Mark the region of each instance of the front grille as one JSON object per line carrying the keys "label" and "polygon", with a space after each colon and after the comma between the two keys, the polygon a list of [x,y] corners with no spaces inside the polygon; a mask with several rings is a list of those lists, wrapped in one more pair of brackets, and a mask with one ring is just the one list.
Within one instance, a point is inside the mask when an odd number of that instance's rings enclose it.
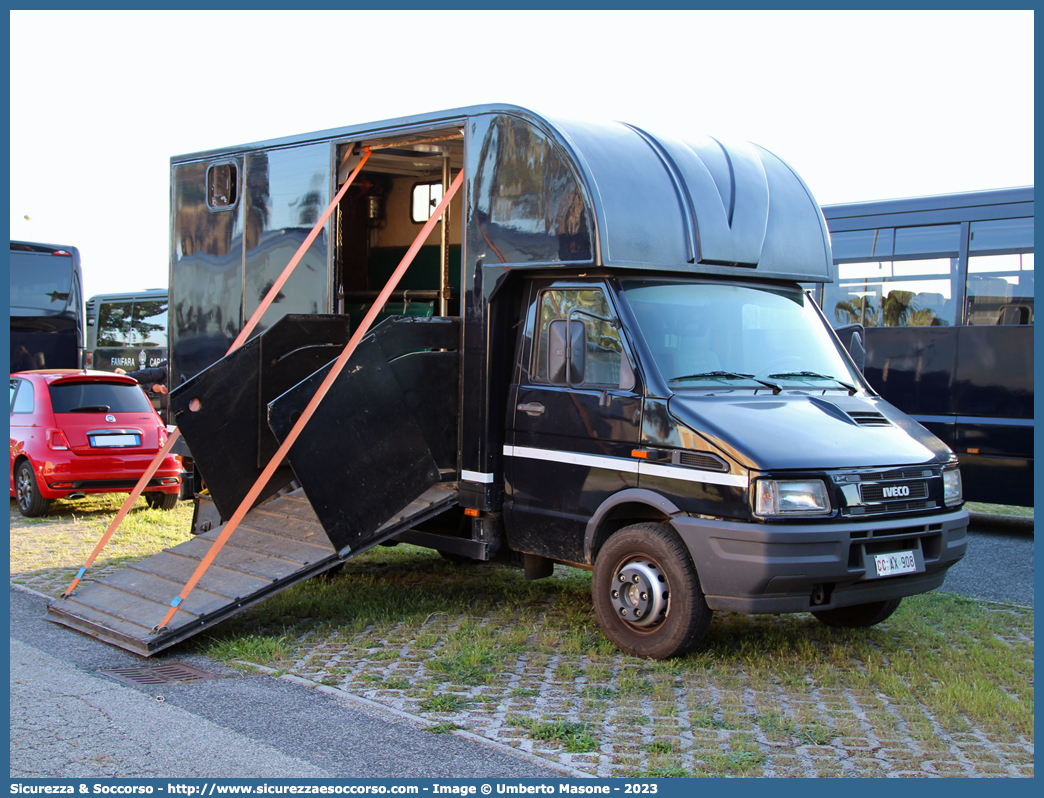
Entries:
{"label": "front grille", "polygon": [[907,512],[918,511],[937,508],[937,504],[933,501],[918,501],[914,502],[896,502],[886,503],[864,506],[856,506],[847,509],[846,513],[850,515],[862,515]]}
{"label": "front grille", "polygon": [[923,499],[928,498],[928,488],[926,482],[915,482],[900,484],[868,484],[860,485],[860,494],[863,501],[869,503],[903,501]]}

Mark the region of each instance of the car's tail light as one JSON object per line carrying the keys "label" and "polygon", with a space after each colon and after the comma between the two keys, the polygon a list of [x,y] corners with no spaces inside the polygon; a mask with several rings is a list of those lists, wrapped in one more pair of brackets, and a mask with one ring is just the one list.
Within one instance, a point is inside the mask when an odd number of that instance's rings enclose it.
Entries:
{"label": "car's tail light", "polygon": [[158,430],[158,436],[159,446],[162,448],[166,443],[168,439],[168,433],[165,427],[159,425]]}
{"label": "car's tail light", "polygon": [[52,450],[59,451],[67,451],[70,447],[68,442],[62,430],[57,428],[51,428],[46,431],[47,446]]}

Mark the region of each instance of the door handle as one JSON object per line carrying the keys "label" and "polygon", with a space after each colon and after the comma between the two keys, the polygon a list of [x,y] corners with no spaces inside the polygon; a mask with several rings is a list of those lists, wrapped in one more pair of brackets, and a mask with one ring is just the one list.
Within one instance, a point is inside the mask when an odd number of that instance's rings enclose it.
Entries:
{"label": "door handle", "polygon": [[525,404],[518,404],[517,409],[526,413],[531,416],[537,416],[543,413],[545,409],[543,405],[537,402],[532,402]]}

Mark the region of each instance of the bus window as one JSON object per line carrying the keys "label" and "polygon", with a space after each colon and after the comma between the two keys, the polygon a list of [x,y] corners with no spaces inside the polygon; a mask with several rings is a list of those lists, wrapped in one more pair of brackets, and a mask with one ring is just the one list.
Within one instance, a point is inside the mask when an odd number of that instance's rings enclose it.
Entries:
{"label": "bus window", "polygon": [[837,264],[837,282],[824,286],[823,310],[838,325],[858,323],[866,327],[929,326],[951,326],[956,324],[956,308],[952,286],[957,264],[957,258],[936,258],[919,260],[847,263]]}
{"label": "bus window", "polygon": [[97,347],[125,347],[131,345],[132,314],[132,302],[101,302],[98,308],[97,341]]}
{"label": "bus window", "polygon": [[956,256],[959,249],[960,225],[935,225],[916,227],[897,228],[895,232],[894,255],[908,255],[934,253],[946,253]]}
{"label": "bus window", "polygon": [[167,300],[139,300],[134,303],[132,328],[134,337],[133,344],[144,347],[167,347]]}
{"label": "bus window", "polygon": [[1033,253],[969,256],[967,291],[967,325],[1027,325],[1033,323],[1034,288]]}
{"label": "bus window", "polygon": [[971,223],[971,232],[969,246],[969,252],[979,252],[1024,249],[1031,250],[1034,246],[1034,218],[1025,218],[1002,219],[975,222]]}

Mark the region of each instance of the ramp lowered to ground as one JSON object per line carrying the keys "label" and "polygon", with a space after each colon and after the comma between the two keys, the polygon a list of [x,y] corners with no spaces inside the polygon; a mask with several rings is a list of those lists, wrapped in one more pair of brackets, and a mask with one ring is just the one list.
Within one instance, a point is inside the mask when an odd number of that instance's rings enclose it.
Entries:
{"label": "ramp lowered to ground", "polygon": [[[221,530],[220,526],[101,579],[82,582],[71,597],[51,602],[47,618],[146,657],[177,643],[281,591],[333,567],[342,562],[301,489],[273,498],[250,511],[165,630],[154,630]],[[442,482],[411,502],[378,530],[379,539],[386,539],[456,503],[455,484]]]}
{"label": "ramp lowered to ground", "polygon": [[[270,498],[260,500],[245,516],[184,602],[173,604],[221,534],[223,525],[96,581],[83,580],[71,596],[53,601],[48,608],[48,618],[146,657],[175,644],[283,590],[339,564],[344,559],[394,537],[456,505],[456,398],[458,387],[458,322],[448,319],[389,319],[364,338],[266,490]],[[316,364],[328,350],[327,335],[338,320],[320,319],[309,332],[295,319],[272,328],[172,392],[170,405],[223,521],[229,519],[293,422],[330,366]],[[165,628],[155,629],[173,605],[178,607]],[[425,387],[404,391],[401,384]],[[287,487],[295,478],[301,487]]]}
{"label": "ramp lowered to ground", "polygon": [[216,528],[101,579],[81,583],[71,597],[52,602],[48,608],[48,618],[146,657],[174,644],[286,588],[336,565],[340,560],[306,499],[301,494],[273,498],[250,512],[164,631],[154,630],[221,530]]}

